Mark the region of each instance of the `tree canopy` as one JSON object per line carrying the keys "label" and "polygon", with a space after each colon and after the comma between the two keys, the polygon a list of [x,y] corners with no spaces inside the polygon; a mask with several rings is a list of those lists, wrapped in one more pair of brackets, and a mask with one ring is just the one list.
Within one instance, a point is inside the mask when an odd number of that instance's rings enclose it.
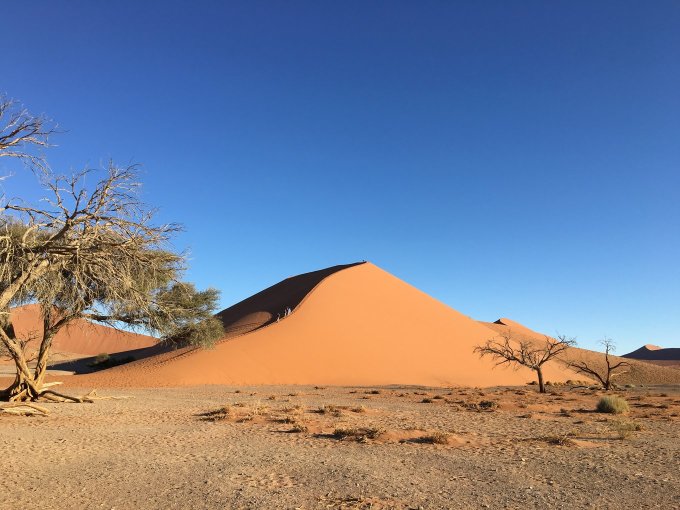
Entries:
{"label": "tree canopy", "polygon": [[[223,335],[222,323],[213,315],[219,296],[216,289],[197,290],[193,284],[181,280],[186,267],[186,256],[171,249],[170,240],[180,229],[179,224],[154,224],[154,211],[141,201],[138,191],[141,185],[136,166],[119,167],[111,162],[105,169],[88,170],[72,175],[56,175],[46,165],[38,164],[31,167],[46,196],[37,206],[27,203],[20,198],[6,200],[0,211],[0,343],[16,365],[17,375],[15,382],[3,395],[11,400],[35,400],[44,395],[55,395],[52,390],[41,390],[52,339],[61,328],[74,319],[88,319],[116,327],[127,326],[155,334],[167,342],[207,346]],[[42,309],[43,328],[36,368],[29,369],[23,340],[16,337],[9,312],[11,307],[27,303],[38,303]],[[23,159],[29,145],[44,146],[38,127],[30,137],[16,128],[4,126],[0,132],[9,134],[0,139],[0,155],[8,155]],[[10,114],[9,121],[31,126],[31,115],[23,111],[20,116]],[[24,137],[21,143],[12,143],[11,134]],[[43,161],[26,156],[30,163]]]}

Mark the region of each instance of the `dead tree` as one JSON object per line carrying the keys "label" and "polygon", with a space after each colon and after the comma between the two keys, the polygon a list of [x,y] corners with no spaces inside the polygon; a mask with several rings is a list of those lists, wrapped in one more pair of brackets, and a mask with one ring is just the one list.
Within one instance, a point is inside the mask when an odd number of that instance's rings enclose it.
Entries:
{"label": "dead tree", "polygon": [[[223,334],[222,323],[212,316],[219,294],[214,288],[199,292],[191,285],[180,281],[186,259],[168,248],[168,241],[180,228],[174,224],[156,225],[152,223],[153,213],[140,201],[136,192],[140,186],[134,166],[123,168],[110,164],[98,178],[98,171],[86,171],[73,176],[57,176],[48,171],[36,173],[48,195],[39,208],[16,200],[10,200],[0,213],[0,342],[16,366],[16,376],[13,383],[0,397],[10,401],[35,401],[41,398],[53,399],[68,398],[47,388],[44,381],[52,339],[59,330],[75,319],[88,319],[114,326],[127,325],[156,333],[164,339],[194,344],[211,342]],[[15,333],[11,320],[10,307],[27,303],[39,303],[42,313],[42,330],[35,367],[31,368],[22,342]],[[84,177],[96,180],[90,191],[83,186]]]}
{"label": "dead tree", "polygon": [[598,367],[593,364],[589,364],[585,361],[581,360],[577,360],[568,362],[568,366],[572,369],[585,375],[593,377],[598,380],[606,391],[612,390],[613,378],[627,372],[627,370],[619,370],[625,367],[631,366],[629,362],[623,361],[613,362],[609,354],[615,351],[615,344],[612,339],[606,337],[599,342],[605,347],[604,358],[604,364]]}
{"label": "dead tree", "polygon": [[496,366],[507,364],[515,367],[524,366],[536,372],[540,392],[545,394],[545,387],[542,368],[545,363],[557,357],[576,344],[575,339],[569,339],[563,336],[558,336],[557,339],[546,336],[543,342],[538,342],[513,338],[512,332],[505,332],[500,335],[500,339],[494,338],[489,340],[483,345],[475,347],[474,352],[479,353],[481,357],[489,355],[496,359]]}
{"label": "dead tree", "polygon": [[46,162],[41,150],[50,146],[49,137],[56,132],[56,128],[46,117],[33,115],[17,101],[0,95],[0,157],[19,159],[30,167],[43,170],[47,168]]}

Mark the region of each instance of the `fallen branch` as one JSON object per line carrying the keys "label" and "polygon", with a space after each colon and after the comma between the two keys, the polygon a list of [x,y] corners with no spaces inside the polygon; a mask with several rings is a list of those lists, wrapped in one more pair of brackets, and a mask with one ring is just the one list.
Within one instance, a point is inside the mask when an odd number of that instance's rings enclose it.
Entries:
{"label": "fallen branch", "polygon": [[97,390],[93,390],[83,397],[92,400],[117,400],[130,399],[135,397],[133,396],[100,396],[97,394]]}
{"label": "fallen branch", "polygon": [[50,411],[46,408],[32,403],[22,402],[16,403],[10,403],[0,404],[0,413],[12,414],[19,415],[29,415],[38,414],[35,412],[41,413],[44,415],[48,415]]}

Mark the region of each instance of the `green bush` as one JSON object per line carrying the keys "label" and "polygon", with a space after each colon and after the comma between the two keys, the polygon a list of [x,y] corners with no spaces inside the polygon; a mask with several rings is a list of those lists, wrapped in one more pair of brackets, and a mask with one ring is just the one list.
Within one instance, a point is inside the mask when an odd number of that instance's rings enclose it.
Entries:
{"label": "green bush", "polygon": [[95,358],[93,362],[93,365],[104,364],[110,361],[110,357],[108,353],[99,353]]}
{"label": "green bush", "polygon": [[596,409],[598,412],[614,414],[620,414],[628,412],[629,408],[628,404],[625,399],[617,396],[605,396],[600,399],[597,405]]}

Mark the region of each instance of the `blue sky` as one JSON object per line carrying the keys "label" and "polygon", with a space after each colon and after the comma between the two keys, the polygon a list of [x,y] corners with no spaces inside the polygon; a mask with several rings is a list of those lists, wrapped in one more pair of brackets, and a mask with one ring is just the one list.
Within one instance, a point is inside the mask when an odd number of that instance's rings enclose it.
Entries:
{"label": "blue sky", "polygon": [[[64,130],[48,154],[54,169],[68,171],[108,160],[143,163],[144,200],[159,208],[159,221],[179,221],[186,227],[176,246],[191,250],[190,280],[221,289],[225,307],[285,277],[331,265],[367,259],[466,314],[485,321],[507,316],[540,331],[576,336],[582,346],[593,347],[604,334],[616,339],[621,354],[648,342],[680,346],[680,127],[680,2],[618,1],[357,2],[61,1],[13,2],[3,6],[2,36],[4,48],[0,90],[55,119]],[[31,196],[30,180],[19,172],[3,184],[7,195]]]}

